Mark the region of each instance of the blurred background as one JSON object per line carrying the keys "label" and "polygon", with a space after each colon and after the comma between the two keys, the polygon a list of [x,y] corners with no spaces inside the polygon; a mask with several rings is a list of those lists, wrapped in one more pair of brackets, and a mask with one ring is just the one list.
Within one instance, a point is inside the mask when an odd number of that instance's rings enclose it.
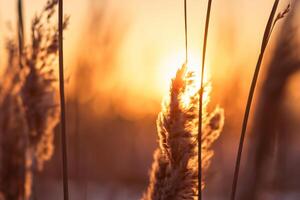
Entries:
{"label": "blurred background", "polygon": [[[103,199],[114,200],[139,199],[148,184],[148,174],[152,161],[152,154],[157,146],[156,117],[159,112],[162,98],[167,92],[171,78],[184,61],[184,33],[183,0],[129,0],[125,2],[120,0],[64,0],[64,12],[71,17],[69,26],[64,35],[64,39],[67,103],[67,129],[71,195],[71,199]],[[300,163],[300,106],[300,91],[299,20],[295,9],[289,16],[279,22],[274,31],[263,64],[251,116],[251,121],[246,140],[247,145],[243,155],[241,177],[238,188],[241,195],[246,194],[252,190],[258,190],[262,199],[300,199],[300,172],[298,167]],[[208,175],[207,186],[204,192],[207,199],[225,199],[229,198],[236,154],[243,115],[252,76],[259,52],[264,29],[274,0],[228,0],[214,2],[212,12],[208,43],[207,61],[206,65],[213,87],[211,97],[210,109],[218,105],[225,109],[225,127],[219,139],[214,145],[215,155]],[[35,180],[34,195],[36,199],[62,199],[61,170],[61,152],[59,131],[57,131],[55,141],[55,154]],[[198,69],[201,62],[201,54],[207,1],[189,0],[188,8],[189,60]],[[4,40],[17,28],[16,1],[0,0],[0,66],[4,66],[6,54]],[[45,5],[46,1],[36,0],[24,0],[25,37],[29,37],[31,18]],[[259,187],[248,188],[253,174],[257,174]],[[279,10],[283,10],[290,1],[282,0]],[[298,0],[292,2],[298,4]]]}

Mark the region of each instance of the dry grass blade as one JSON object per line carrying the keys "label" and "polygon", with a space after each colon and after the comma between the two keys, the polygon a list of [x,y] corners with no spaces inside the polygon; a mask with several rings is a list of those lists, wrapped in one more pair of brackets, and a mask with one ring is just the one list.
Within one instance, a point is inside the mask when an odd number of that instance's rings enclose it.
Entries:
{"label": "dry grass blade", "polygon": [[282,19],[289,13],[291,8],[291,4],[288,4],[284,11],[278,13],[272,25],[272,27],[268,37],[268,41],[269,40],[272,33],[277,22]]}
{"label": "dry grass blade", "polygon": [[[201,147],[202,143],[202,125],[203,105],[203,94],[204,80],[205,66],[206,52],[208,33],[210,19],[210,15],[211,11],[212,0],[209,0],[208,3],[206,19],[205,28],[204,38],[203,45],[202,64],[201,71],[201,79],[199,94],[199,116],[198,135],[198,139],[199,149],[202,149]],[[199,183],[202,182],[202,155],[202,151],[200,150],[198,152],[198,162],[199,160],[198,167],[198,181]],[[199,184],[198,187],[198,192],[199,190],[198,196],[198,200],[200,200],[202,199],[202,195],[201,184]]]}
{"label": "dry grass blade", "polygon": [[274,23],[275,22],[274,19],[278,6],[280,0],[275,0],[271,11],[270,16],[267,23],[264,34],[261,48],[261,52],[264,52],[269,40],[271,32],[272,32],[272,26]]}
{"label": "dry grass blade", "polygon": [[274,20],[274,19],[277,9],[279,2],[279,0],[275,0],[266,28],[264,34],[262,42],[261,50],[256,66],[251,85],[248,98],[244,116],[243,121],[243,123],[240,137],[240,141],[238,149],[233,180],[232,187],[231,196],[231,200],[235,200],[236,194],[237,185],[238,181],[240,165],[242,154],[245,136],[245,135],[247,128],[248,120],[250,112],[252,101],[254,94],[258,77],[264,54],[266,48],[272,32],[272,25],[276,25],[274,24],[279,20],[275,21]]}

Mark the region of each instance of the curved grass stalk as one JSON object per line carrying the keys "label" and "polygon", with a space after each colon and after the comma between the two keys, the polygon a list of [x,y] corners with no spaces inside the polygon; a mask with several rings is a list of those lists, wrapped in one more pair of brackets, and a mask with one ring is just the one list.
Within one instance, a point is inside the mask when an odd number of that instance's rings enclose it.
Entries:
{"label": "curved grass stalk", "polygon": [[259,74],[265,51],[267,46],[274,27],[276,23],[279,19],[283,18],[284,16],[288,11],[290,6],[288,6],[286,10],[282,13],[277,14],[279,15],[275,19],[275,16],[278,6],[280,0],[275,0],[266,26],[262,42],[260,54],[257,62],[250,89],[248,97],[244,116],[243,121],[242,128],[240,136],[240,140],[237,155],[233,180],[231,194],[231,200],[235,200],[236,196],[237,186],[239,175],[240,165],[245,137],[246,132],[247,128],[248,120],[251,108],[253,98]]}
{"label": "curved grass stalk", "polygon": [[[212,4],[212,0],[209,0],[208,3],[206,18],[205,27],[204,37],[203,46],[202,62],[201,71],[201,77],[200,81],[201,81],[200,85],[199,96],[199,115],[198,134],[198,142],[199,146],[198,155],[198,183],[201,183],[202,181],[202,155],[201,149],[202,145],[202,125],[203,105],[203,95],[204,79],[205,67],[206,51],[207,43],[208,33],[210,18],[211,8]],[[202,191],[201,184],[198,184],[198,192],[199,190],[198,196],[198,200],[201,200],[202,198]]]}

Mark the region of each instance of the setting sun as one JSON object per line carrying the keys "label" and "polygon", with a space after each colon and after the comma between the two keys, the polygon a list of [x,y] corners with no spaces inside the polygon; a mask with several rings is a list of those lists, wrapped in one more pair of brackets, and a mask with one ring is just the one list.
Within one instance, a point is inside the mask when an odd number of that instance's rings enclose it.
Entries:
{"label": "setting sun", "polygon": [[[178,52],[170,52],[170,54],[166,55],[162,58],[160,63],[158,67],[158,74],[159,80],[163,82],[164,84],[162,89],[162,85],[160,89],[160,90],[167,91],[170,83],[171,79],[175,77],[177,71],[184,63],[185,58],[185,54],[184,49],[182,51]],[[194,52],[198,52],[195,50],[189,52],[189,57],[187,65],[187,70],[195,73],[195,77],[196,87],[200,89],[201,65],[200,67],[201,60],[200,56]],[[210,77],[210,70],[208,65],[206,63],[205,69],[204,82],[206,83],[209,81]]]}

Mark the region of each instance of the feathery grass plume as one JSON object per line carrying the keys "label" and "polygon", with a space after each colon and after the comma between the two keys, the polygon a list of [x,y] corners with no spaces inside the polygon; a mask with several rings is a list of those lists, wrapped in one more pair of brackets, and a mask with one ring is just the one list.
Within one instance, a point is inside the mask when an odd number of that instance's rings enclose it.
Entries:
{"label": "feathery grass plume", "polygon": [[[31,44],[24,50],[22,58],[23,62],[23,67],[28,70],[28,74],[22,88],[21,94],[25,111],[25,116],[29,131],[29,145],[27,149],[27,168],[33,168],[26,173],[27,180],[26,178],[27,197],[29,198],[31,194],[32,177],[36,170],[42,170],[45,161],[49,160],[52,156],[54,148],[53,144],[54,134],[54,129],[59,122],[58,91],[55,85],[57,79],[54,73],[54,68],[56,63],[58,51],[58,26],[51,20],[55,20],[54,16],[58,0],[49,0],[41,13],[35,16],[31,25]],[[68,18],[66,18],[62,27],[65,29],[68,23]]]}
{"label": "feathery grass plume", "polygon": [[[49,0],[40,14],[35,16],[32,22],[31,29],[31,41],[30,45],[25,46],[22,52],[18,55],[16,46],[13,40],[8,40],[8,63],[3,77],[0,89],[0,107],[1,111],[0,122],[1,160],[1,176],[0,189],[6,199],[29,199],[31,195],[32,183],[32,178],[36,170],[42,170],[45,161],[51,158],[53,151],[54,128],[59,123],[58,91],[55,85],[56,78],[53,69],[57,57],[58,47],[58,29],[56,25],[51,25],[57,4],[57,0]],[[68,21],[66,17],[62,28],[66,28]],[[16,61],[21,61],[22,68],[19,67],[20,63]]]}
{"label": "feathery grass plume", "polygon": [[259,75],[260,70],[264,56],[264,54],[271,36],[274,28],[277,22],[284,17],[289,10],[289,5],[285,11],[280,13],[275,17],[280,0],[275,0],[272,9],[265,29],[264,34],[262,41],[260,52],[255,69],[250,88],[247,100],[247,102],[243,119],[242,127],[241,131],[239,144],[237,153],[233,180],[232,185],[231,196],[231,200],[235,200],[238,183],[240,166],[242,155],[245,137],[247,129],[248,121],[250,113],[253,98],[256,87],[256,85]]}
{"label": "feathery grass plume", "polygon": [[[41,13],[35,16],[31,25],[31,43],[29,47],[27,47],[23,53],[23,65],[29,71],[22,89],[22,95],[23,103],[26,113],[26,118],[30,132],[29,139],[31,148],[33,149],[35,161],[39,170],[43,169],[43,163],[51,158],[53,151],[53,131],[59,120],[58,93],[55,83],[57,79],[54,73],[55,61],[57,60],[58,44],[58,33],[57,26],[52,24],[51,19],[53,18],[57,4],[57,0],[52,0],[47,2],[47,4]],[[64,29],[67,26],[68,20],[67,18],[64,25]]]}
{"label": "feathery grass plume", "polygon": [[[295,18],[296,13],[299,9],[299,1],[295,1],[288,16],[281,29],[271,62],[269,64],[265,79],[259,96],[257,110],[256,110],[249,152],[251,156],[250,155],[247,161],[252,164],[247,166],[247,171],[251,170],[252,174],[247,177],[247,187],[245,187],[239,199],[251,200],[256,198],[259,193],[259,189],[262,189],[266,184],[266,182],[274,182],[274,177],[266,177],[265,169],[268,169],[269,173],[274,170],[275,174],[279,175],[283,172],[280,169],[281,163],[276,163],[275,158],[280,155],[274,155],[274,151],[277,137],[281,138],[286,137],[287,133],[283,132],[281,127],[279,125],[285,117],[282,111],[282,103],[284,99],[287,85],[290,77],[300,70],[300,60],[298,54],[299,50],[299,43],[297,40],[297,34],[299,33],[294,25],[297,19]],[[282,18],[283,14],[288,12],[291,6],[288,6],[282,14],[278,14],[278,18]],[[278,141],[279,145],[282,145],[282,140]]]}
{"label": "feathery grass plume", "polygon": [[[197,141],[198,127],[199,88],[196,82],[195,73],[188,70],[185,64],[177,72],[176,76],[172,81],[169,94],[164,101],[162,106],[162,110],[158,116],[157,125],[159,140],[159,147],[154,154],[154,161],[152,167],[149,186],[146,192],[142,198],[144,200],[180,200],[197,199],[198,191],[198,145]],[[223,109],[217,108],[214,112],[209,113],[204,109],[203,115],[202,144],[202,166],[204,173],[208,170],[213,153],[211,147],[214,141],[218,138],[223,127],[224,118]],[[205,109],[209,101],[209,92],[210,88],[208,84],[205,88],[204,95],[205,96],[203,104]],[[204,180],[201,184],[203,189],[205,185]]]}
{"label": "feathery grass plume", "polygon": [[25,166],[26,158],[26,151],[28,130],[26,122],[24,118],[24,110],[22,100],[20,96],[20,91],[23,83],[24,83],[26,72],[19,67],[18,51],[16,43],[10,39],[7,42],[8,59],[5,71],[1,76],[0,93],[0,149],[0,192],[4,199],[13,199],[11,200],[23,199],[25,195],[25,184],[26,164]]}

